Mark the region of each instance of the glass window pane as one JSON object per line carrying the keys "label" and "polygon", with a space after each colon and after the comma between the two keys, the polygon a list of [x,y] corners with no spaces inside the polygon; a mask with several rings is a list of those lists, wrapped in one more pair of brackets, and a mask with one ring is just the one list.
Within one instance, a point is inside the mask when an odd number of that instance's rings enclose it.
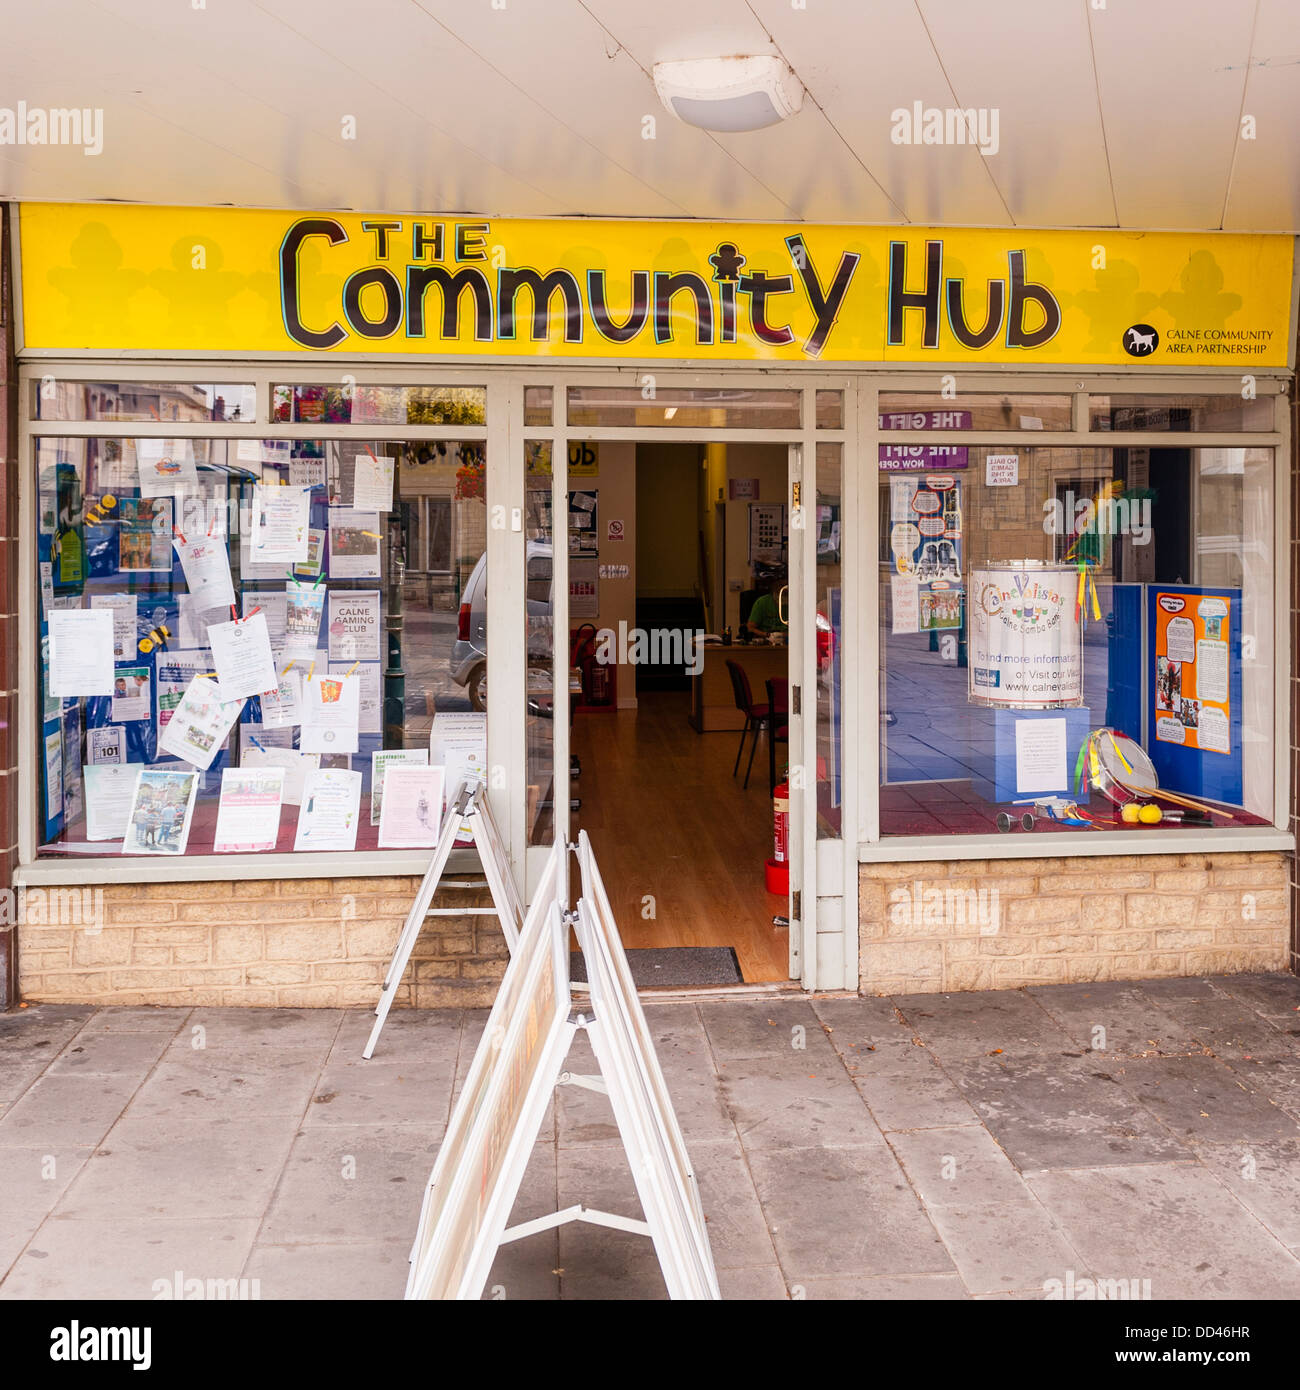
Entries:
{"label": "glass window pane", "polygon": [[881,429],[990,430],[1070,430],[1072,426],[1072,397],[1068,395],[977,393],[961,392],[950,400],[934,392],[881,392],[879,409]]}
{"label": "glass window pane", "polygon": [[[882,751],[881,826],[884,835],[1020,832],[1025,815],[1035,831],[1125,829],[1146,802],[1161,809],[1150,833],[1268,823],[1273,809],[1273,590],[1271,450],[1261,449],[968,447],[968,459],[945,470],[880,465]],[[1070,802],[1082,809],[1084,826],[1067,824]]]}
{"label": "glass window pane", "polygon": [[44,379],[32,382],[34,418],[39,420],[82,421],[231,422],[256,420],[256,390],[251,384],[210,384],[84,381]]}
{"label": "glass window pane", "polygon": [[[526,820],[530,844],[550,844],[555,832],[554,738],[553,579],[552,455],[550,442],[530,441],[525,444],[526,459],[525,524],[525,588],[524,643],[527,656],[526,677]],[[564,825],[567,831],[567,807]]]}
{"label": "glass window pane", "polygon": [[272,389],[272,418],[275,423],[387,424],[484,426],[486,421],[486,387],[398,386],[334,383],[277,385]]}
{"label": "glass window pane", "polygon": [[617,427],[665,427],[681,429],[792,429],[799,428],[801,392],[790,390],[655,388],[648,387],[569,387],[567,394],[569,425]]}
{"label": "glass window pane", "polygon": [[1139,431],[1225,433],[1240,432],[1271,432],[1274,428],[1274,399],[1266,396],[1245,401],[1238,393],[1206,395],[1127,394],[1089,397],[1089,428],[1098,431]]}
{"label": "glass window pane", "polygon": [[[42,853],[120,853],[125,834],[133,854],[213,853],[224,771],[276,759],[303,769],[301,712],[292,703],[292,671],[358,680],[359,712],[355,751],[305,755],[360,774],[361,802],[356,849],[378,848],[378,804],[372,795],[377,753],[403,750],[449,767],[458,780],[485,762],[486,566],[485,446],[478,442],[148,439],[114,438],[36,440],[42,655],[39,832]],[[158,780],[158,794],[128,819],[136,771],[184,773],[193,766],[163,745],[164,734],[192,680],[216,669],[208,631],[231,618],[229,605],[200,603],[173,541],[209,540],[229,566],[237,614],[246,619],[259,610],[266,619],[283,700],[255,695],[245,701],[230,729],[214,734],[212,764],[200,772],[190,820],[170,799],[185,777]],[[111,610],[114,651],[112,693],[60,691],[51,683],[50,617],[57,609]],[[308,526],[302,557],[260,557],[252,526],[254,495],[261,484],[279,494],[281,482],[309,489]],[[275,842],[252,847],[293,851],[300,809],[296,799],[282,806]],[[108,765],[135,764],[127,774],[105,774]],[[392,506],[381,504],[391,466]],[[291,651],[290,626],[307,628]]]}
{"label": "glass window pane", "polygon": [[525,386],[524,407],[524,422],[526,426],[551,426],[553,417],[553,388],[549,386]]}
{"label": "glass window pane", "polygon": [[843,733],[842,638],[845,629],[842,581],[843,513],[842,504],[842,444],[821,442],[817,447],[816,470],[817,499],[816,592],[815,636],[817,659],[817,837],[839,839],[842,833],[842,737]]}
{"label": "glass window pane", "polygon": [[815,393],[816,409],[816,428],[821,429],[843,429],[843,391],[819,390]]}

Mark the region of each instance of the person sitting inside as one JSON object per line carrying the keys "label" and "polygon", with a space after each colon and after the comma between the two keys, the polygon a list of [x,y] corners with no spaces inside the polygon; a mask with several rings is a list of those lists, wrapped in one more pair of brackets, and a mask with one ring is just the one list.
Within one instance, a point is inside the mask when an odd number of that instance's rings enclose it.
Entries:
{"label": "person sitting inside", "polygon": [[760,595],[751,608],[746,625],[747,631],[753,636],[764,638],[775,632],[784,633],[788,632],[788,623],[781,619],[777,595],[782,586],[778,576],[772,576],[766,583],[767,592]]}

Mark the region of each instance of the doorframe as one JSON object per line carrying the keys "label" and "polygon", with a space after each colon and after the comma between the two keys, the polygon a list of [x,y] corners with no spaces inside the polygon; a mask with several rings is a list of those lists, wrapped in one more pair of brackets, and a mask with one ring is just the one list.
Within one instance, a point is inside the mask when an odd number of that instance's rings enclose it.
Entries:
{"label": "doorframe", "polygon": [[[857,444],[862,419],[861,384],[857,375],[841,372],[666,369],[657,364],[618,368],[509,371],[510,392],[488,393],[490,437],[494,407],[508,410],[506,467],[496,472],[513,506],[524,507],[526,442],[537,440],[552,444],[552,592],[554,719],[552,796],[558,829],[567,829],[571,794],[568,668],[568,449],[573,442],[784,443],[788,448],[786,506],[792,525],[788,550],[792,619],[797,595],[800,615],[790,628],[789,664],[791,685],[801,688],[802,714],[790,716],[790,747],[799,747],[805,787],[791,786],[791,977],[808,990],[857,989],[859,794],[860,639],[864,629],[859,524],[861,505]],[[817,840],[816,794],[817,684],[816,655],[816,455],[818,442],[839,444],[842,462],[841,522],[849,542],[842,545],[841,766],[842,812],[839,838]],[[659,389],[780,389],[800,392],[800,425],[796,428],[741,429],[661,426],[592,426],[568,423],[567,387],[635,386],[650,403]],[[489,623],[489,674],[496,667],[502,674],[488,701],[504,708],[524,708],[526,654],[507,624]],[[541,875],[549,850],[529,843],[523,795],[511,797],[512,858],[523,867],[524,888],[530,893]],[[550,424],[524,425],[525,388],[551,388]],[[841,392],[842,411],[839,429],[817,429],[817,391]],[[513,720],[511,739],[519,791],[525,786],[527,749],[523,720]],[[799,557],[796,562],[793,488],[802,485],[801,507],[811,506],[812,523],[798,531]],[[508,546],[520,578],[520,606],[494,605],[495,613],[522,613],[523,544]],[[800,893],[800,920],[793,913],[794,893]],[[797,456],[801,477],[793,476]]]}

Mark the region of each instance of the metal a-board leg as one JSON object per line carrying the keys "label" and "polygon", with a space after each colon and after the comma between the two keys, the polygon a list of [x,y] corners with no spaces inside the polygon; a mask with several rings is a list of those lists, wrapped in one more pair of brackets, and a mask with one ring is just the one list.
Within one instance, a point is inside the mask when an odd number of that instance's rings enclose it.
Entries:
{"label": "metal a-board leg", "polygon": [[473,797],[462,791],[449,811],[447,822],[441,833],[434,857],[418,891],[417,896],[397,941],[375,1011],[376,1019],[362,1055],[367,1061],[371,1058],[396,993],[425,920],[430,905],[456,840],[466,807],[473,804]]}

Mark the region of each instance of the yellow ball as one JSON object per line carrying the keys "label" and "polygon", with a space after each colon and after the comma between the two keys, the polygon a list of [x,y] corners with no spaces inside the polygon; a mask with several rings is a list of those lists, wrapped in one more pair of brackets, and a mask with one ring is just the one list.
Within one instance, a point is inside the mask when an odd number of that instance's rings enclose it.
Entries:
{"label": "yellow ball", "polygon": [[1158,805],[1152,804],[1142,805],[1137,816],[1141,823],[1153,825],[1162,822],[1162,810]]}
{"label": "yellow ball", "polygon": [[1133,803],[1123,805],[1120,813],[1122,822],[1129,824],[1135,824],[1139,822],[1139,807]]}

